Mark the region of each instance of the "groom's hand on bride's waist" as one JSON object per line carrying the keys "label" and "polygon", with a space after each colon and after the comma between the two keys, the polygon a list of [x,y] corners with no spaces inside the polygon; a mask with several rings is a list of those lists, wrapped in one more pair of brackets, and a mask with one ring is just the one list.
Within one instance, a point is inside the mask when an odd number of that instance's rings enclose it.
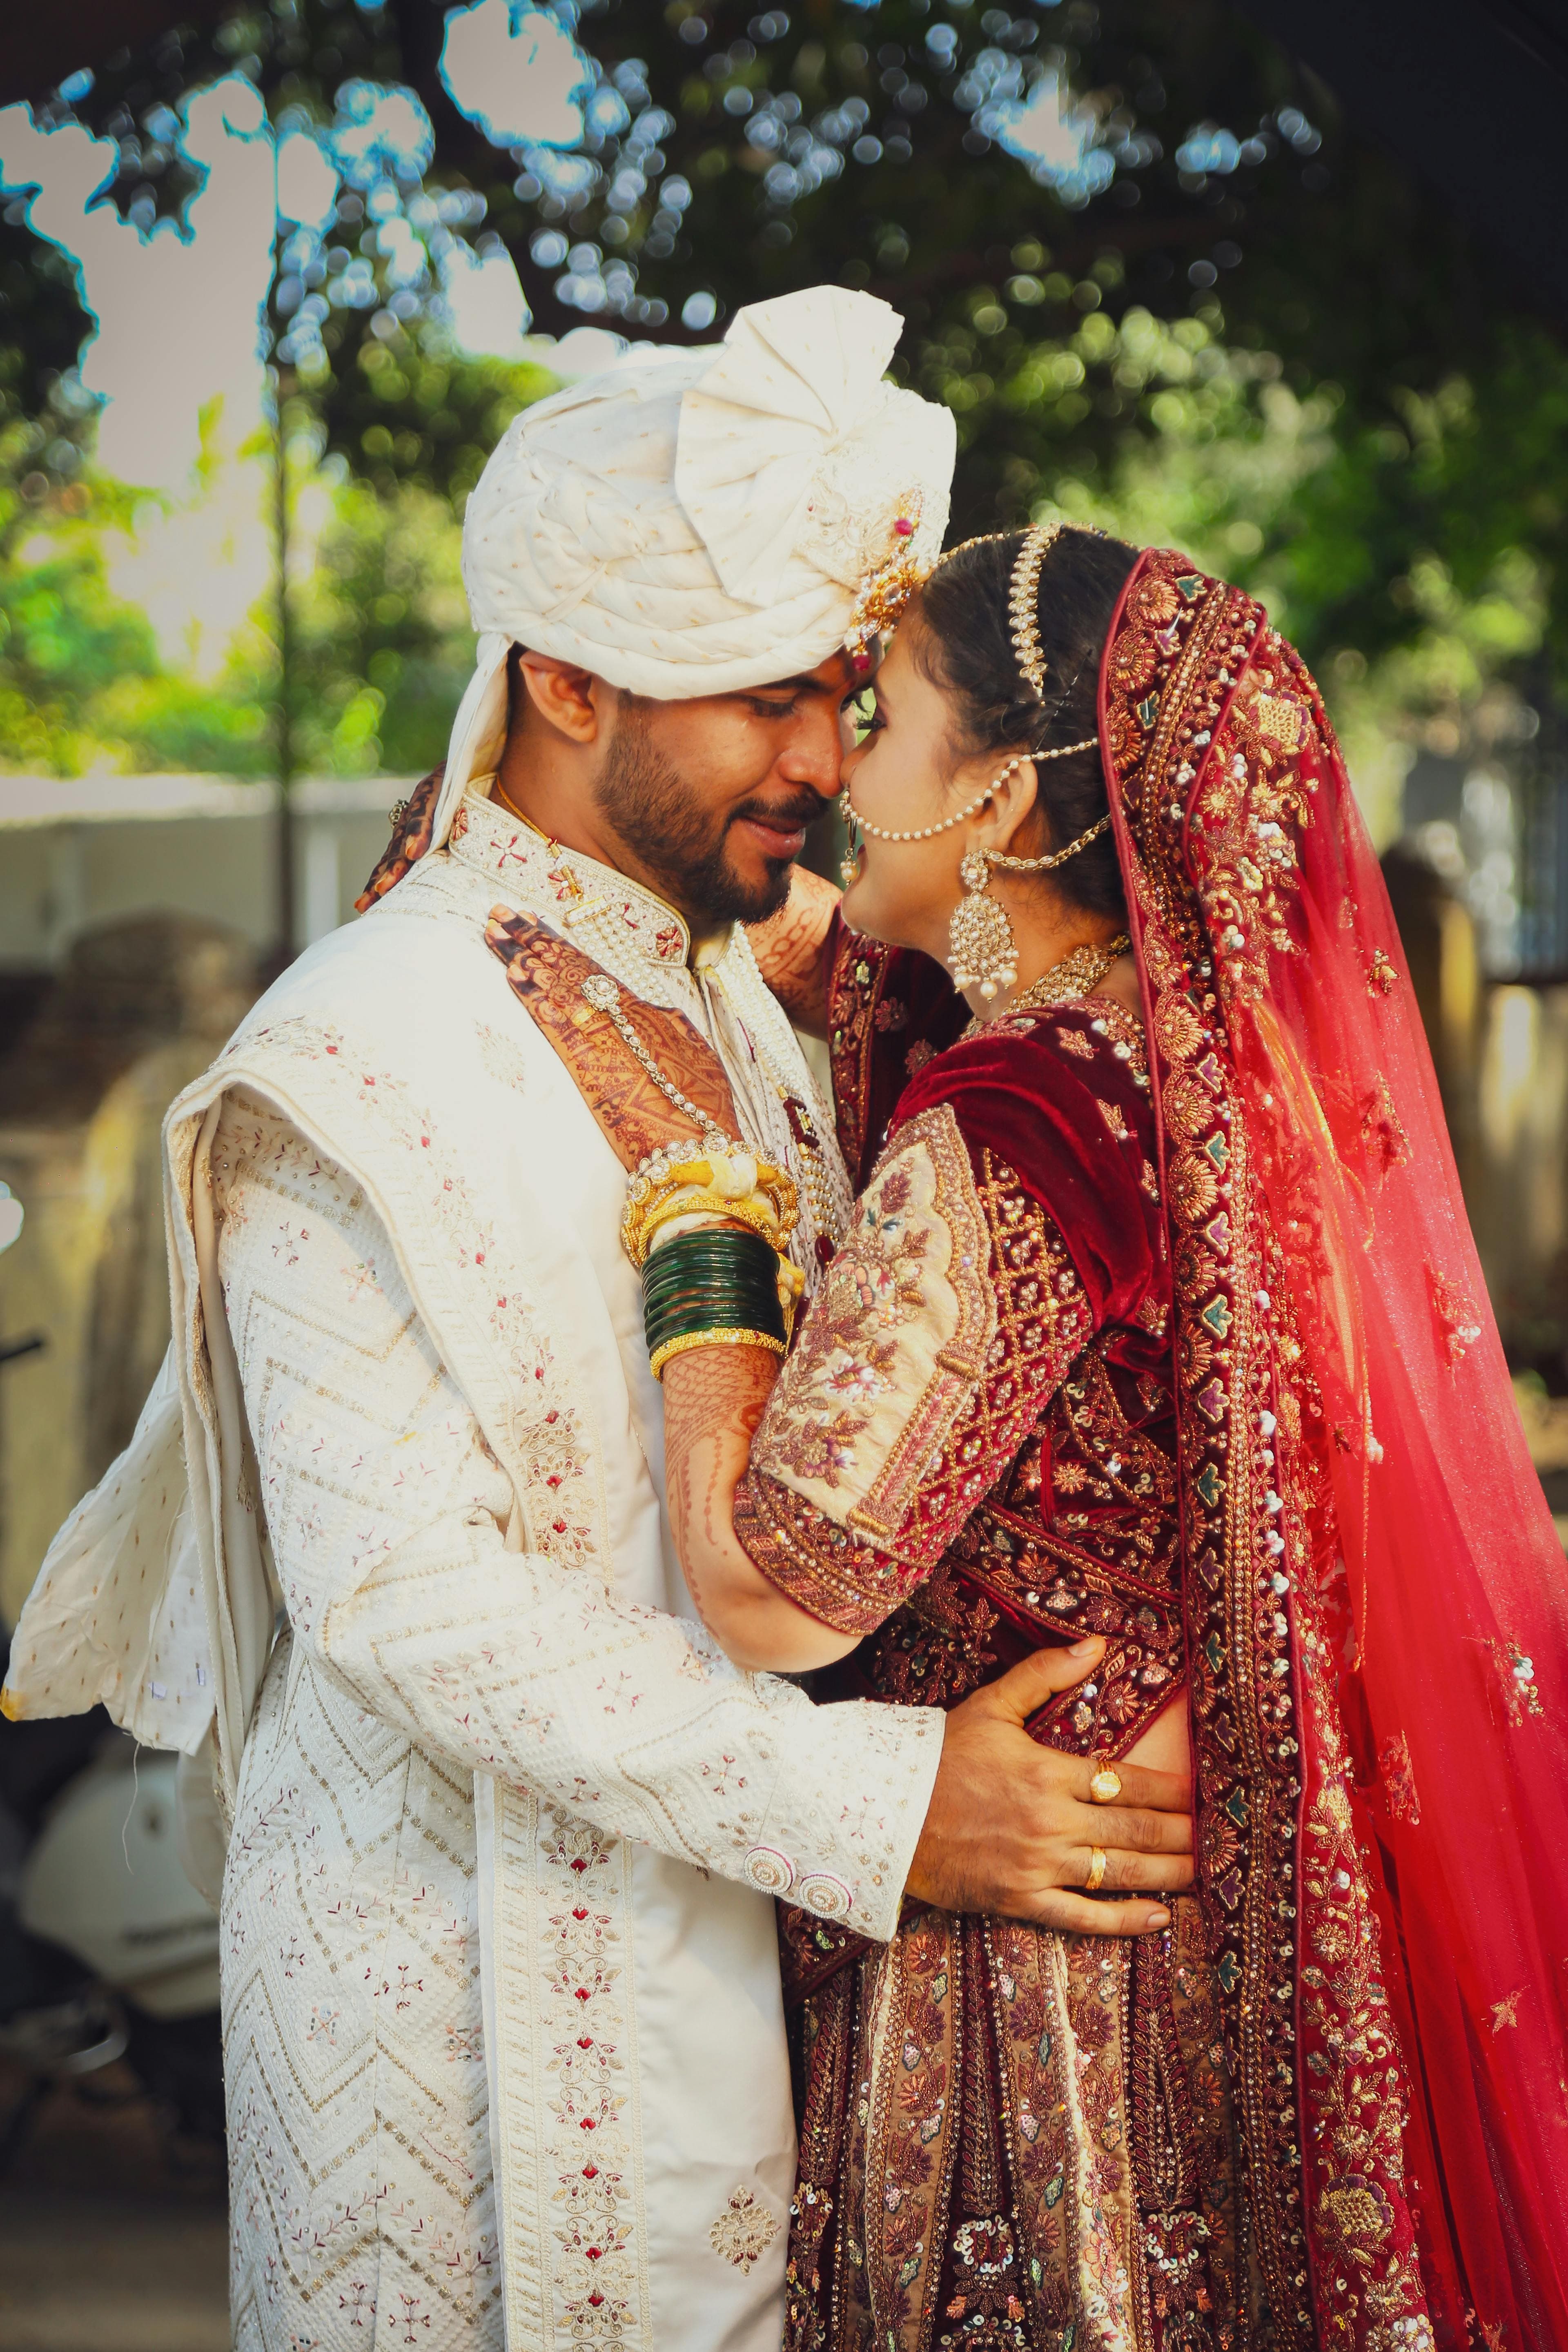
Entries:
{"label": "groom's hand on bride's waist", "polygon": [[[1115,1936],[1146,1932],[1167,1925],[1169,1911],[1160,1899],[1190,1887],[1194,1876],[1190,1780],[1186,1776],[1125,1763],[1116,1766],[1122,1791],[1112,1804],[1095,1803],[1089,1790],[1097,1763],[1035,1742],[1024,1726],[1052,1696],[1085,1679],[1104,1652],[1097,1636],[1068,1647],[1038,1651],[948,1714],[942,1760],[905,1891],[910,1895],[944,1909],[1017,1917],[1057,1929]],[[1097,1900],[1081,1890],[1096,1876],[1095,1850],[1105,1855],[1100,1888],[1126,1893],[1123,1901]]]}

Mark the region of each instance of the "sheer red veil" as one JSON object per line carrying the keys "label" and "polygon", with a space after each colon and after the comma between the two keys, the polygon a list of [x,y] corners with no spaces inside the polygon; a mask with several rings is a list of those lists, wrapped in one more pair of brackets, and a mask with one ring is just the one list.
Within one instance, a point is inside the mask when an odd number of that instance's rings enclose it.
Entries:
{"label": "sheer red veil", "polygon": [[1568,2345],[1568,1578],[1525,1447],[1467,1222],[1429,1056],[1385,890],[1316,687],[1257,603],[1163,550],[1143,555],[1122,593],[1101,670],[1105,767],[1147,1006],[1177,1301],[1178,1403],[1202,1889],[1213,1927],[1246,2151],[1251,2234],[1280,2340],[1393,2352],[1426,2345],[1547,2349]]}

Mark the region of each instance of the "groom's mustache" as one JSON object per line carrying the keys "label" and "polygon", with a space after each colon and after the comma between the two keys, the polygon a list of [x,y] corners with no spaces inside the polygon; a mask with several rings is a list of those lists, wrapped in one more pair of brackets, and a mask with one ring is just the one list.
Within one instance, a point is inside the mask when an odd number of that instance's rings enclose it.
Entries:
{"label": "groom's mustache", "polygon": [[826,803],[814,793],[808,791],[788,801],[770,803],[758,799],[746,801],[731,811],[724,823],[726,831],[738,821],[752,820],[786,832],[808,825],[821,814]]}

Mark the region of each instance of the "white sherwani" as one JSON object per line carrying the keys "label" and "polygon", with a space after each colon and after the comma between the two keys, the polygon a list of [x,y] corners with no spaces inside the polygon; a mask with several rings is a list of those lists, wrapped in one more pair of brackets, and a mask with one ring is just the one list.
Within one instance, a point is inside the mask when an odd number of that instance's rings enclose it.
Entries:
{"label": "white sherwani", "polygon": [[816,1709],[787,1682],[737,1673],[693,1619],[664,1521],[660,1393],[647,1372],[637,1278],[617,1244],[626,1175],[555,1053],[515,997],[482,929],[496,904],[557,925],[638,997],[685,1012],[721,1055],[746,1139],[801,1174],[809,1242],[847,1206],[837,1159],[804,1169],[782,1097],[814,1097],[796,1045],[739,933],[700,976],[678,918],[620,875],[548,847],[485,799],[470,798],[452,849],[430,856],[362,922],[319,944],[263,1000],[213,1070],[175,1105],[167,1128],[175,1345],[130,1450],[61,1533],[16,1633],[8,1696],[15,1713],[62,1712],[100,1698],[144,1740],[211,1755],[229,1838],[222,1899],[236,2344],[245,2352],[418,2346],[429,2352],[777,2352],[794,2145],[771,1893],[888,1937],[941,1751],[941,1714],[877,1706]]}

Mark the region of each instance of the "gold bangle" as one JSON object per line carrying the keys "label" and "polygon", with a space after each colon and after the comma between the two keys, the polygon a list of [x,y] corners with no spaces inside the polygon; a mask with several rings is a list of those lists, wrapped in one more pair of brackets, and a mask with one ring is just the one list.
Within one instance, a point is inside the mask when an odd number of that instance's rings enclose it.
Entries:
{"label": "gold bangle", "polygon": [[688,1215],[707,1213],[733,1225],[752,1231],[776,1251],[784,1237],[772,1205],[756,1192],[743,1199],[727,1199],[710,1190],[694,1192],[670,1192],[644,1215],[630,1254],[636,1265],[647,1265],[655,1235],[664,1224]]}
{"label": "gold bangle", "polygon": [[708,1209],[757,1232],[775,1248],[782,1248],[795,1230],[798,1216],[798,1191],[787,1173],[764,1161],[756,1163],[757,1183],[748,1194],[738,1195],[722,1191],[706,1160],[681,1163],[653,1179],[639,1174],[629,1186],[621,1223],[622,1244],[633,1264],[640,1268],[647,1263],[652,1234],[666,1219]]}
{"label": "gold bangle", "polygon": [[683,1234],[690,1232],[752,1231],[751,1226],[743,1226],[731,1216],[700,1209],[668,1217],[659,1224],[649,1238],[643,1258],[643,1267],[645,1271],[660,1249]]}
{"label": "gold bangle", "polygon": [[684,1335],[664,1342],[649,1356],[650,1370],[656,1379],[661,1381],[665,1366],[677,1356],[708,1346],[755,1346],[783,1358],[786,1351],[784,1342],[772,1335],[753,1329],[722,1327]]}

